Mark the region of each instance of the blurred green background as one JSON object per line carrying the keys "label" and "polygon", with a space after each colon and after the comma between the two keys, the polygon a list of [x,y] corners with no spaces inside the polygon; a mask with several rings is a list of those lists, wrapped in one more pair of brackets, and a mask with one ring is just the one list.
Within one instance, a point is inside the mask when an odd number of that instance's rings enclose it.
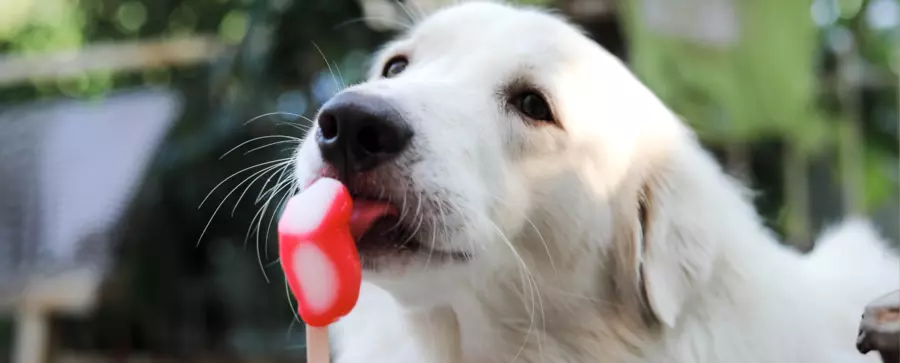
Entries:
{"label": "blurred green background", "polygon": [[[0,0],[0,223],[0,228],[19,231],[0,235],[0,298],[0,362],[274,362],[303,360],[303,327],[295,321],[278,265],[271,221],[287,191],[274,161],[289,157],[304,120],[291,114],[312,117],[319,105],[339,89],[336,77],[348,84],[359,81],[371,51],[399,30],[396,26],[451,0]],[[846,215],[862,214],[872,217],[894,242],[898,237],[898,99],[900,0],[521,0],[532,5],[558,8],[621,58],[689,124],[729,170],[758,192],[757,204],[767,224],[800,249],[808,250],[820,229]],[[121,113],[105,116],[125,131],[133,123],[172,118],[161,144],[152,146],[148,164],[139,171],[112,226],[66,243],[105,251],[89,301],[76,309],[58,308],[67,297],[33,298],[34,275],[54,282],[62,273],[44,273],[55,260],[24,252],[41,241],[42,219],[26,223],[20,217],[30,206],[23,196],[39,186],[21,178],[31,166],[22,155],[42,155],[23,135],[40,135],[65,116],[86,125],[99,125],[99,120],[71,110],[102,110],[129,99],[137,99]],[[147,91],[174,99],[174,117],[139,111]],[[72,147],[100,147],[99,158],[82,162],[104,164],[103,155],[124,155],[124,151],[79,134],[75,126]],[[73,258],[72,269],[95,260]]]}

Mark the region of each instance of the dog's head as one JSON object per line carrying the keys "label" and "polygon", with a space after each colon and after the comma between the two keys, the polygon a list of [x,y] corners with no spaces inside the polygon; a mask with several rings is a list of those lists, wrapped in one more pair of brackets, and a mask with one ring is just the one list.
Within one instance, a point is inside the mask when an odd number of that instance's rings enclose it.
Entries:
{"label": "dog's head", "polygon": [[[323,106],[314,125],[297,153],[297,176],[302,186],[322,176],[340,178],[360,203],[389,203],[392,213],[385,212],[358,241],[366,277],[393,292],[423,299],[444,299],[438,290],[456,282],[490,290],[493,284],[518,284],[522,276],[600,294],[607,292],[640,306],[652,306],[657,316],[671,323],[692,281],[703,279],[709,267],[684,257],[700,258],[690,245],[669,239],[690,238],[689,231],[669,220],[681,204],[671,203],[670,180],[664,170],[691,136],[669,112],[618,60],[560,18],[542,11],[488,3],[471,3],[448,8],[431,16],[379,51],[367,81],[343,90]],[[659,287],[660,293],[647,293],[647,283]]]}

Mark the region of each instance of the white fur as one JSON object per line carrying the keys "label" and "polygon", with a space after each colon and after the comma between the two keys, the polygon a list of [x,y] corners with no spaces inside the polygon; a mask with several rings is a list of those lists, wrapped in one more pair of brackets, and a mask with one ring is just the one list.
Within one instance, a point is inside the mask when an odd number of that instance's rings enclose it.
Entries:
{"label": "white fur", "polygon": [[[486,3],[456,5],[430,16],[378,53],[370,80],[343,91],[368,93],[389,99],[416,132],[407,156],[383,168],[382,184],[405,209],[423,215],[421,232],[435,249],[468,251],[475,257],[467,262],[404,261],[375,272],[366,271],[362,295],[354,312],[333,327],[337,363],[636,362],[752,362],[781,363],[878,362],[877,357],[860,355],[855,349],[856,326],[865,303],[900,286],[900,264],[865,221],[852,221],[824,236],[820,248],[806,257],[782,246],[762,225],[741,187],[725,175],[692,134],[622,63],[558,17],[538,10]],[[562,127],[539,125],[524,119],[507,105],[503,88],[517,78],[544,90]],[[302,186],[317,176],[323,163],[311,136],[298,150],[297,176]],[[380,78],[383,63],[397,53],[409,56],[410,66],[394,78]],[[409,196],[419,206],[405,206]]]}

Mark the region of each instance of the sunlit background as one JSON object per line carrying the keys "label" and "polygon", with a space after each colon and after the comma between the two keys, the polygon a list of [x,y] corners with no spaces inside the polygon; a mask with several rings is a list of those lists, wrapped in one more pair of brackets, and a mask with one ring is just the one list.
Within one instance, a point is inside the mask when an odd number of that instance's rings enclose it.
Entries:
{"label": "sunlit background", "polygon": [[[284,162],[291,152],[306,117],[345,84],[359,81],[369,53],[406,23],[452,0],[0,0],[0,362],[302,362],[303,326],[295,321],[277,261],[272,221],[286,193]],[[611,51],[628,62],[638,75],[693,127],[731,173],[743,179],[758,192],[756,202],[767,224],[798,249],[807,250],[822,227],[846,215],[863,214],[873,218],[886,236],[898,240],[898,72],[900,68],[900,0],[532,0],[523,2],[560,9]]]}

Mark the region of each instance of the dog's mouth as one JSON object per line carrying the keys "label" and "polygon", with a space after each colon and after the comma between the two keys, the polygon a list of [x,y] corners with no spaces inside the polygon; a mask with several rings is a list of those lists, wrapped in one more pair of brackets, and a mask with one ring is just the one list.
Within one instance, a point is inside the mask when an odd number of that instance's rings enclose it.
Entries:
{"label": "dog's mouth", "polygon": [[[385,180],[376,180],[374,174],[362,174],[350,179],[340,177],[333,168],[323,167],[318,176],[307,183],[307,187],[321,177],[328,177],[338,179],[349,189],[353,203],[353,208],[350,221],[350,229],[356,243],[363,269],[373,271],[392,265],[403,265],[417,261],[426,264],[432,264],[438,262],[465,262],[472,259],[472,253],[441,247],[441,240],[446,237],[437,231],[448,229],[441,226],[445,213],[438,213],[442,218],[431,217],[428,206],[430,203],[420,195],[409,195],[394,183],[386,183],[395,187],[389,189],[379,188],[377,192],[371,186],[384,184]],[[402,205],[393,201],[402,200]]]}
{"label": "dog's mouth", "polygon": [[354,196],[353,210],[350,223],[351,232],[356,240],[356,245],[362,261],[364,269],[377,269],[377,266],[383,264],[382,260],[400,257],[407,259],[425,259],[437,261],[445,260],[464,261],[470,259],[469,254],[455,251],[444,251],[434,247],[434,241],[423,241],[422,237],[425,228],[422,222],[416,223],[412,221],[424,219],[420,216],[402,215],[401,210],[388,201]]}
{"label": "dog's mouth", "polygon": [[386,201],[354,197],[353,210],[350,222],[351,233],[357,241],[357,247],[361,255],[373,255],[409,252],[418,250],[420,245],[411,231],[402,223],[398,209],[393,205]]}

